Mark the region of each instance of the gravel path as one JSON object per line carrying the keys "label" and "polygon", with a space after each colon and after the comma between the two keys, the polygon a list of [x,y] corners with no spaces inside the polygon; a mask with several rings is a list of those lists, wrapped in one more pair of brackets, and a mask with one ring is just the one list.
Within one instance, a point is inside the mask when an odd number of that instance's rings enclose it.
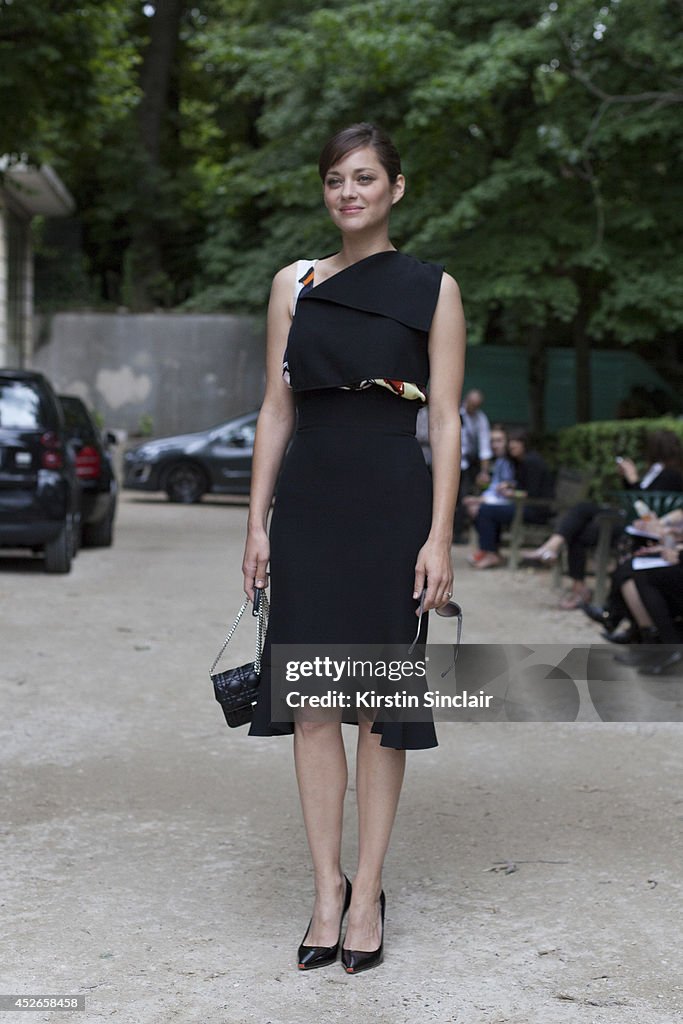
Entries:
{"label": "gravel path", "polygon": [[[208,666],[239,600],[244,506],[217,499],[189,509],[135,496],[123,500],[114,548],[80,553],[70,577],[45,577],[36,559],[0,557],[2,787],[0,901],[2,908],[2,991],[6,993],[86,993],[85,1013],[32,1012],[30,1019],[131,1024],[298,1024],[342,1022],[388,1024],[671,1024],[683,1011],[681,956],[681,726],[661,723],[443,723],[438,749],[410,754],[405,788],[386,870],[387,912],[386,960],[380,969],[354,979],[336,966],[302,976],[293,960],[310,912],[311,886],[288,738],[256,740],[226,728],[209,689]],[[585,644],[596,640],[596,629],[579,613],[559,613],[547,573],[472,572],[464,563],[465,548],[455,548],[456,596],[466,610],[466,640],[476,642]],[[355,793],[351,777],[344,865],[354,871]],[[234,663],[250,659],[250,631],[240,630],[234,644]],[[436,619],[431,640],[450,642],[454,623]]]}

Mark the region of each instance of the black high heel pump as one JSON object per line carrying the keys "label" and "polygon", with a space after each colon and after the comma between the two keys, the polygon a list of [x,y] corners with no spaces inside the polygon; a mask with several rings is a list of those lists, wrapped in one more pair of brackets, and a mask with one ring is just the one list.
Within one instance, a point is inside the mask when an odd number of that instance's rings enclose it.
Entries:
{"label": "black high heel pump", "polygon": [[[326,966],[331,963],[335,962],[340,944],[343,919],[350,905],[352,892],[352,885],[348,878],[344,876],[346,887],[344,903],[340,920],[338,940],[334,946],[308,946],[301,943],[297,954],[299,970],[308,970]],[[312,919],[311,917],[304,939],[308,933]]]}
{"label": "black high heel pump", "polygon": [[380,965],[383,961],[384,924],[386,900],[384,890],[380,896],[381,920],[381,939],[379,947],[372,951],[359,951],[342,948],[341,961],[346,972],[350,974],[356,974],[362,971],[370,969]]}

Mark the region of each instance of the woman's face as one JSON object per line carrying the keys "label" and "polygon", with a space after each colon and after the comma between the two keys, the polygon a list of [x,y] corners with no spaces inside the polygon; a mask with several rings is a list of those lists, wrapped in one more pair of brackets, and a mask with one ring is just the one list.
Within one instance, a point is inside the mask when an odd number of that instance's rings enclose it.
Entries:
{"label": "woman's face", "polygon": [[492,430],[490,438],[492,451],[495,457],[498,458],[504,456],[506,451],[507,443],[506,435],[501,431]]}
{"label": "woman's face", "polygon": [[521,459],[525,453],[525,447],[524,442],[518,439],[510,439],[508,442],[508,450],[511,457],[516,460]]}
{"label": "woman's face", "polygon": [[405,191],[405,180],[402,174],[398,176],[393,186],[373,147],[369,146],[352,151],[327,171],[324,181],[324,202],[332,220],[340,230],[357,233],[380,225],[388,221],[392,206],[400,200]]}

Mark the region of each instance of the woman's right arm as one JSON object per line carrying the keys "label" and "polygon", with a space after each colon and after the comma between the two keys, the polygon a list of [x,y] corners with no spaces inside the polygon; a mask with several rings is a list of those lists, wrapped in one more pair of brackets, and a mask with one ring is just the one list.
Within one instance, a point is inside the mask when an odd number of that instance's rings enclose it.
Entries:
{"label": "woman's right arm", "polygon": [[629,458],[622,458],[621,462],[617,462],[617,470],[622,476],[625,488],[634,488],[638,487],[639,479],[637,468],[634,462]]}
{"label": "woman's right arm", "polygon": [[282,370],[284,354],[291,321],[291,298],[293,293],[296,264],[292,264],[278,272],[273,279],[267,317],[266,380],[265,394],[257,422],[254,446],[248,526],[242,569],[244,576],[244,591],[253,601],[255,585],[261,588],[267,586],[267,568],[270,556],[270,547],[267,532],[267,520],[281,463],[295,425],[295,406],[292,392],[283,379]]}

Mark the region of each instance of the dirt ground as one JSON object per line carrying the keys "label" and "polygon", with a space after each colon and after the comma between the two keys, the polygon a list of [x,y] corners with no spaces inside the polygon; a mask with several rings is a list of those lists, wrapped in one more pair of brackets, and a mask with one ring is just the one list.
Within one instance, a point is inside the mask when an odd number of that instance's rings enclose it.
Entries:
{"label": "dirt ground", "polygon": [[[81,552],[69,577],[45,576],[38,560],[0,555],[2,846],[0,881],[2,993],[86,994],[86,1012],[32,1012],[29,1019],[128,1024],[300,1024],[374,1022],[378,1024],[671,1024],[683,1011],[681,948],[681,836],[683,817],[681,725],[659,723],[441,723],[437,749],[409,753],[406,782],[387,865],[386,957],[382,968],[351,978],[338,965],[302,975],[293,961],[311,909],[311,884],[288,738],[256,739],[226,727],[209,685],[208,668],[239,603],[245,506],[215,499],[187,509],[153,497],[124,497],[113,549]],[[466,641],[591,643],[597,631],[580,613],[559,613],[548,573],[472,572],[456,547],[456,597],[466,609]],[[355,818],[353,772],[348,799],[344,870],[354,873]],[[229,663],[250,660],[251,630],[239,629]],[[451,641],[453,621],[435,620],[431,640]],[[353,727],[347,727],[348,752],[352,753]]]}

